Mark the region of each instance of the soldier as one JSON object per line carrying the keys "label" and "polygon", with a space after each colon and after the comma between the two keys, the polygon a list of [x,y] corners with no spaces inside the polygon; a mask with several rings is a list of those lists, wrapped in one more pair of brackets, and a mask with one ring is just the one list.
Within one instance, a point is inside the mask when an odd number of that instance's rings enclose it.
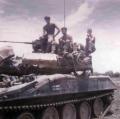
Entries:
{"label": "soldier", "polygon": [[67,28],[65,27],[64,26],[61,30],[63,35],[59,40],[59,49],[61,53],[66,52],[72,52],[73,50],[73,41],[71,36],[67,34]]}
{"label": "soldier", "polygon": [[[44,18],[46,22],[46,24],[43,28],[43,36],[47,36],[48,37],[47,46],[47,52],[50,52],[52,48],[51,45],[52,47],[52,42],[54,45],[55,38],[59,33],[60,31],[58,27],[57,28],[57,24],[56,26],[55,24],[50,22],[50,18],[51,17],[47,16]],[[56,34],[55,31],[55,30],[57,30]],[[53,49],[54,49],[54,48],[53,47]]]}
{"label": "soldier", "polygon": [[92,33],[92,29],[89,28],[87,31],[86,45],[85,48],[87,57],[88,56],[90,56],[88,55],[92,53],[96,50],[95,47],[95,38]]}

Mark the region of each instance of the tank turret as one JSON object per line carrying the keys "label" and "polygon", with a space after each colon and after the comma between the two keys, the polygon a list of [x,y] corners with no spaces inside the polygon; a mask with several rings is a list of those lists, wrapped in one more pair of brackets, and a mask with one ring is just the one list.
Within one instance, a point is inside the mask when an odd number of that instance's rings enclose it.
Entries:
{"label": "tank turret", "polygon": [[11,56],[13,57],[7,57],[7,59],[3,59],[1,62],[0,68],[0,72],[1,74],[16,75],[24,75],[33,73],[38,74],[49,74],[60,73],[64,74],[73,72],[78,71],[83,71],[88,70],[92,71],[92,62],[91,57],[83,57],[82,59],[79,53],[72,54],[66,54],[66,55],[61,57],[61,56],[55,54],[51,54],[47,53],[46,54],[42,53],[32,53],[30,54],[25,54],[24,57],[18,59],[18,58]]}
{"label": "tank turret", "polygon": [[[70,52],[71,53],[66,52],[62,54],[62,55],[58,53],[59,54],[51,53],[43,53],[42,54],[43,50],[40,44],[39,44],[42,39],[38,40],[37,40],[31,43],[29,42],[22,42],[4,41],[0,41],[1,42],[19,43],[32,44],[33,48],[34,51],[32,53],[26,54],[18,60],[15,58],[13,54],[12,55],[9,49],[9,52],[6,52],[6,49],[4,48],[0,51],[0,55],[1,57],[5,57],[4,59],[6,59],[6,57],[7,56],[13,56],[11,57],[7,57],[7,60],[6,60],[1,61],[3,62],[1,66],[0,67],[0,73],[2,73],[10,75],[24,75],[33,73],[38,74],[50,74],[59,73],[63,74],[80,71],[86,72],[84,71],[89,70],[92,72],[92,60],[91,56],[87,56],[86,57],[85,52],[83,49],[81,50]],[[7,55],[6,56],[1,56],[3,55]],[[11,49],[13,52],[12,48]]]}

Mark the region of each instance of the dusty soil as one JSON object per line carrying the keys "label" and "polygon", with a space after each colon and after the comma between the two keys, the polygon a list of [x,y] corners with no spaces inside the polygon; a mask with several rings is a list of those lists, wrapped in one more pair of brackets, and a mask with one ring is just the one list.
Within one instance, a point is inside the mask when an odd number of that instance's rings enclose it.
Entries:
{"label": "dusty soil", "polygon": [[111,108],[111,112],[112,110],[113,114],[104,118],[107,119],[120,119],[120,78],[114,78],[112,79],[115,84],[116,84],[118,88],[119,89],[115,91],[114,96],[114,102]]}

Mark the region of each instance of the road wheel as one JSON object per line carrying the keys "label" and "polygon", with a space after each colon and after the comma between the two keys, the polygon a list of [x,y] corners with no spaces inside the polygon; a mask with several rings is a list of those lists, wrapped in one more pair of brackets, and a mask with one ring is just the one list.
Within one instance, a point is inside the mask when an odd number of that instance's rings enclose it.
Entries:
{"label": "road wheel", "polygon": [[79,115],[80,119],[91,119],[91,108],[88,102],[82,102],[79,108]]}
{"label": "road wheel", "polygon": [[35,119],[33,115],[30,113],[24,113],[20,114],[17,118],[18,119]]}
{"label": "road wheel", "polygon": [[62,112],[62,119],[76,119],[76,109],[74,105],[75,104],[67,104],[63,107]]}
{"label": "road wheel", "polygon": [[48,107],[48,108],[44,110],[43,114],[41,119],[59,119],[59,115],[57,110],[55,109],[57,108],[52,107]]}
{"label": "road wheel", "polygon": [[104,104],[101,98],[98,99],[97,98],[94,102],[93,107],[94,115],[97,117],[99,117],[101,113],[102,114],[104,110]]}

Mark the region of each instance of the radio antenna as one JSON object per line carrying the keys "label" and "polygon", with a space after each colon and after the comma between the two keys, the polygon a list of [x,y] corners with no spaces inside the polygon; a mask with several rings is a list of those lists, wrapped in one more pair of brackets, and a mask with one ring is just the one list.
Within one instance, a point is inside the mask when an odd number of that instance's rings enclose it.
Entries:
{"label": "radio antenna", "polygon": [[64,0],[64,28],[66,25],[66,0]]}

